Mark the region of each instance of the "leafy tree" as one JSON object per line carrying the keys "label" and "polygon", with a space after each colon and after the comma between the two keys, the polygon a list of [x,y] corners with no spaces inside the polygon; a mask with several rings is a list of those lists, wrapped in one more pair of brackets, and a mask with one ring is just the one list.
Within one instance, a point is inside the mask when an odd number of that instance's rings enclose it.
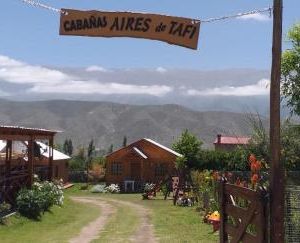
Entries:
{"label": "leafy tree", "polygon": [[126,147],[127,145],[127,137],[125,135],[123,138],[123,147]]}
{"label": "leafy tree", "polygon": [[282,90],[283,94],[287,100],[287,104],[290,108],[292,113],[300,115],[300,22],[292,26],[287,35],[288,39],[292,43],[292,48],[285,51],[282,56]]}
{"label": "leafy tree", "polygon": [[[191,133],[186,129],[182,134],[178,140],[172,146],[174,150],[181,154],[185,157],[186,165],[188,168],[192,168],[196,166],[198,157],[198,153],[200,152],[203,142],[199,140],[196,136]],[[180,164],[184,161],[179,161]]]}

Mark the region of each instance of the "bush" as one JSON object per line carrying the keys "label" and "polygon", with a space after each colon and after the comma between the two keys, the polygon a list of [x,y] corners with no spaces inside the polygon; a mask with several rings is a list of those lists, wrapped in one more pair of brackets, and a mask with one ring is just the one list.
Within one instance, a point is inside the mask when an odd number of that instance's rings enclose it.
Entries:
{"label": "bush", "polygon": [[24,188],[19,191],[16,202],[17,204],[17,208],[20,214],[26,217],[36,219],[40,217],[42,213],[49,210],[51,206],[56,205],[62,206],[64,197],[61,185],[46,181],[42,182],[35,181],[31,189]]}
{"label": "bush", "polygon": [[153,190],[155,186],[155,184],[151,183],[146,183],[144,186],[144,191],[145,193],[149,192]]}
{"label": "bush", "polygon": [[106,189],[108,192],[113,193],[119,193],[120,191],[120,187],[116,184],[112,184],[108,186],[107,185]]}
{"label": "bush", "polygon": [[106,188],[106,185],[104,184],[98,184],[100,185],[96,185],[92,187],[90,191],[93,193],[106,193],[108,192]]}

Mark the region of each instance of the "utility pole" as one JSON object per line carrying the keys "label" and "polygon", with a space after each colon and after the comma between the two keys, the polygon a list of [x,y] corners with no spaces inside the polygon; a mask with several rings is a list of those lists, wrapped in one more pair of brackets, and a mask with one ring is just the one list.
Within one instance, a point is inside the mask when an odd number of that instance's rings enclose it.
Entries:
{"label": "utility pole", "polygon": [[280,109],[280,90],[281,68],[282,40],[282,14],[283,0],[273,0],[273,34],[272,57],[271,82],[270,89],[270,150],[271,154],[270,175],[270,242],[275,243],[283,243],[285,238],[284,229],[284,201],[285,181],[284,168],[282,163],[280,160]]}

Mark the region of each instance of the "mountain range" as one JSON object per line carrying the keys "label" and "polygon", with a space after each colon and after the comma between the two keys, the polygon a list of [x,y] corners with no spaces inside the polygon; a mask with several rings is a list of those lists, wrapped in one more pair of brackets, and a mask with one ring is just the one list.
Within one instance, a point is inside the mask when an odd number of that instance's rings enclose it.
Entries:
{"label": "mountain range", "polygon": [[179,105],[170,104],[162,105],[132,105],[107,102],[75,101],[58,100],[42,101],[19,102],[4,100],[0,100],[0,125],[17,125],[22,126],[52,129],[62,131],[55,138],[55,143],[63,143],[64,139],[70,138],[76,147],[80,145],[86,146],[93,138],[97,149],[106,150],[113,144],[115,150],[122,145],[124,135],[129,143],[144,137],[150,138],[169,147],[178,138],[184,129],[188,129],[204,142],[204,147],[211,148],[215,139],[217,134],[236,135],[238,136],[251,134],[251,130],[245,114],[239,113],[220,111],[208,111],[202,112],[189,109]]}

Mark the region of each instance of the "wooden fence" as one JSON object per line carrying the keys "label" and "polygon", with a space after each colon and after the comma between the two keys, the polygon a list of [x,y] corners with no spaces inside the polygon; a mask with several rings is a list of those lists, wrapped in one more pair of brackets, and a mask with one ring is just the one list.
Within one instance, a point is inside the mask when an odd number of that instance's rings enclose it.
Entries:
{"label": "wooden fence", "polygon": [[227,183],[226,181],[222,180],[219,186],[220,210],[221,215],[220,230],[220,242],[222,243],[226,242],[235,243],[243,242],[244,243],[261,243],[268,242],[268,229],[267,192],[263,189],[259,189],[256,191],[250,189]]}

